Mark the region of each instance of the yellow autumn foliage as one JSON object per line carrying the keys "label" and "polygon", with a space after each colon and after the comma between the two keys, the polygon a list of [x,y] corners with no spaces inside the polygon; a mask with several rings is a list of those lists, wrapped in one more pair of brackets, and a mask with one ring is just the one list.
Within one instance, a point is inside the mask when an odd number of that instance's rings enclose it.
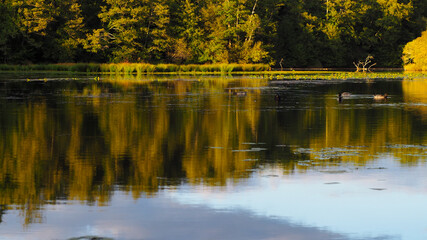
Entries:
{"label": "yellow autumn foliage", "polygon": [[403,61],[405,65],[405,70],[410,71],[427,71],[427,30],[422,33],[422,36],[421,36],[410,42],[404,47],[403,54]]}

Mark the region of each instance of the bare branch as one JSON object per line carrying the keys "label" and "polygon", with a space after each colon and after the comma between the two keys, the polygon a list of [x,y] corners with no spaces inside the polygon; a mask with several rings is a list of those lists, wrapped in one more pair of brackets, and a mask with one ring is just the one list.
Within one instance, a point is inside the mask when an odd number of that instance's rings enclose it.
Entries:
{"label": "bare branch", "polygon": [[376,65],[376,63],[375,63],[371,65],[370,65],[367,70],[368,70],[369,73],[370,71],[370,69],[371,67]]}
{"label": "bare branch", "polygon": [[[372,61],[371,61],[374,57],[370,55],[368,55],[365,60],[364,63],[362,60],[358,60],[360,61],[356,64],[354,61],[353,64],[354,64],[356,68],[356,72],[360,72],[360,70],[361,68],[363,72],[369,72],[371,67],[376,65],[376,63],[371,64]],[[372,65],[369,65],[370,64]]]}

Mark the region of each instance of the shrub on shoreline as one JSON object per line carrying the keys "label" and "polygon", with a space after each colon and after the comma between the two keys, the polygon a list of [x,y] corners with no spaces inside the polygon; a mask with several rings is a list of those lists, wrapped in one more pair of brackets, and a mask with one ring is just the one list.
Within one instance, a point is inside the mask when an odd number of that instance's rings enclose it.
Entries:
{"label": "shrub on shoreline", "polygon": [[403,58],[404,66],[405,70],[410,71],[427,71],[427,31],[424,31],[421,36],[410,42],[404,47],[402,60]]}

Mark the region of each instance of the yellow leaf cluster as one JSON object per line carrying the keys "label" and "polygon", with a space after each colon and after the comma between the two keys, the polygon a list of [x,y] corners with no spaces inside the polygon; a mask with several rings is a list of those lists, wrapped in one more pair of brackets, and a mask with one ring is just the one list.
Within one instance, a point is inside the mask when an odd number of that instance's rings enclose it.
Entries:
{"label": "yellow leaf cluster", "polygon": [[423,32],[421,37],[419,37],[414,40],[410,42],[404,47],[403,54],[403,59],[405,66],[405,70],[414,71],[427,71],[427,30]]}

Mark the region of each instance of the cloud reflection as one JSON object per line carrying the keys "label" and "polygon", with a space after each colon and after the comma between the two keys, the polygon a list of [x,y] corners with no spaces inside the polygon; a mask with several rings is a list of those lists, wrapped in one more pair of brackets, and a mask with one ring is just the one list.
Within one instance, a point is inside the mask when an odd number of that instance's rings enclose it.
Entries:
{"label": "cloud reflection", "polygon": [[[104,207],[69,205],[56,206],[46,210],[48,221],[44,225],[38,224],[30,225],[26,231],[19,233],[21,224],[10,224],[16,217],[9,215],[5,225],[1,226],[0,231],[1,235],[0,239],[64,239],[75,237],[92,235],[120,239],[232,239],[302,239],[349,239],[342,235],[333,233],[319,228],[301,226],[297,224],[291,224],[283,220],[274,219],[264,216],[256,216],[246,210],[220,211],[214,210],[207,206],[197,205],[178,204],[164,195],[156,198],[144,198],[134,201],[128,196],[118,194],[113,199],[112,204],[109,208]],[[92,214],[87,214],[88,210]]]}
{"label": "cloud reflection", "polygon": [[[427,210],[425,206],[427,199],[427,192],[419,189],[427,189],[427,178],[425,174],[426,166],[415,168],[401,168],[395,159],[381,159],[377,164],[385,167],[378,168],[372,167],[361,169],[348,167],[345,171],[338,174],[330,174],[326,172],[316,171],[303,174],[296,174],[292,177],[283,175],[283,170],[276,168],[271,168],[260,172],[245,184],[247,186],[230,187],[225,191],[209,191],[201,186],[198,190],[171,193],[172,197],[181,203],[208,206],[214,209],[247,210],[259,216],[288,221],[297,225],[323,229],[357,239],[427,239]],[[376,191],[372,189],[382,189],[382,191]],[[337,184],[326,184],[333,182]]]}
{"label": "cloud reflection", "polygon": [[[307,172],[303,174],[285,175],[280,167],[267,167],[253,175],[248,181],[216,188],[203,186],[185,185],[173,190],[169,189],[161,191],[156,197],[135,199],[131,196],[118,191],[113,196],[109,206],[92,206],[82,205],[78,202],[47,206],[45,210],[45,224],[30,224],[24,232],[15,211],[9,211],[0,227],[0,239],[64,239],[89,235],[107,237],[118,239],[281,239],[412,239],[426,239],[427,210],[424,206],[427,201],[427,193],[419,191],[420,187],[426,189],[425,167],[411,168],[401,168],[396,160],[384,158],[375,163],[383,167],[369,166],[363,169],[358,169],[350,166],[344,167],[346,171],[335,174],[319,171]],[[370,188],[384,188],[384,191],[375,191]],[[418,183],[412,185],[407,182]],[[333,182],[337,184],[325,184]]]}

